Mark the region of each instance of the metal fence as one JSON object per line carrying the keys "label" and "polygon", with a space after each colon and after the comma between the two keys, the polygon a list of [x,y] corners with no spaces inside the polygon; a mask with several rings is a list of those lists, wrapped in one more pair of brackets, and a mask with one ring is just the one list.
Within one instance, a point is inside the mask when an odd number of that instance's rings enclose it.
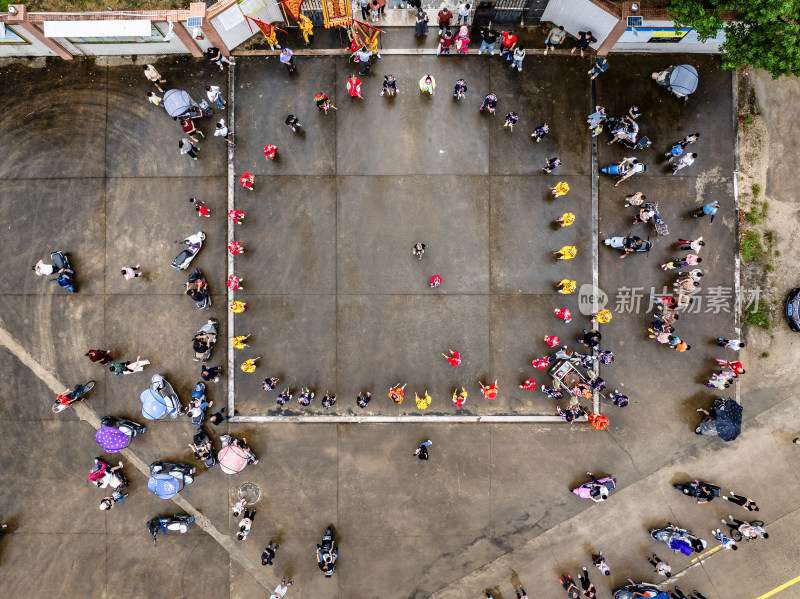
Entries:
{"label": "metal fence", "polygon": [[517,22],[521,21],[525,12],[529,6],[531,0],[497,0],[493,7],[493,11],[492,22]]}

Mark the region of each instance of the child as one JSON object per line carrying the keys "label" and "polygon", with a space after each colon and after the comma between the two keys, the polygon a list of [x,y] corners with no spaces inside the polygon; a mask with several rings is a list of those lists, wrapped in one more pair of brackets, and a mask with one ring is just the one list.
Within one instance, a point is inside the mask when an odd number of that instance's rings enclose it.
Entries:
{"label": "child", "polygon": [[554,157],[547,160],[547,166],[542,169],[545,173],[551,174],[562,162],[562,159],[558,157]]}
{"label": "child", "polygon": [[574,246],[564,246],[557,251],[553,253],[559,256],[558,260],[568,260],[574,258],[577,254],[577,248]]}
{"label": "child", "polygon": [[363,99],[361,92],[361,80],[353,73],[351,73],[350,78],[347,80],[346,87],[350,96],[359,99]]}
{"label": "child", "polygon": [[267,161],[271,160],[275,160],[277,151],[277,146],[269,144],[264,146],[264,154]]}
{"label": "child", "polygon": [[543,123],[536,127],[531,135],[537,143],[541,141],[543,137],[549,133],[549,126],[547,123]]}
{"label": "child", "polygon": [[447,29],[443,34],[440,40],[437,50],[437,57],[443,53],[449,56],[450,52],[450,49],[454,41],[453,34]]}
{"label": "child", "polygon": [[454,391],[452,397],[453,402],[456,407],[462,408],[468,396],[468,394],[462,386],[461,392],[459,394],[457,387]]}
{"label": "child", "polygon": [[290,127],[292,131],[296,133],[298,128],[302,127],[302,125],[297,117],[293,114],[289,114],[285,121],[286,125]]}
{"label": "child", "polygon": [[570,188],[567,182],[558,182],[555,187],[550,190],[554,198],[557,198],[565,195],[569,192]]}
{"label": "child", "polygon": [[356,400],[357,406],[363,409],[366,408],[369,404],[371,400],[371,395],[369,391],[365,394],[359,394]]}
{"label": "child", "polygon": [[122,275],[127,281],[133,278],[137,278],[143,275],[142,271],[138,271],[140,265],[138,264],[133,267],[124,267],[120,270]]}
{"label": "child", "polygon": [[298,398],[298,403],[303,406],[309,406],[312,402],[315,396],[314,392],[307,388],[303,388],[305,389],[301,389],[301,392]]}
{"label": "child", "polygon": [[561,228],[567,227],[572,225],[575,220],[575,214],[568,212],[562,215],[562,216],[558,218],[556,222],[560,223]]}
{"label": "child", "polygon": [[496,93],[491,92],[486,95],[484,100],[479,110],[482,111],[486,108],[490,114],[495,114],[498,99]]}
{"label": "child", "polygon": [[291,401],[292,395],[288,387],[278,395],[276,401],[277,405],[282,406]]}
{"label": "child", "polygon": [[391,72],[390,74],[384,76],[384,81],[382,91],[380,92],[380,96],[384,96],[384,94],[389,94],[387,95],[392,96],[399,93],[397,87],[396,80]]}
{"label": "child", "polygon": [[193,205],[199,217],[210,217],[210,212],[203,202],[196,198],[190,198],[189,202]]}
{"label": "child", "polygon": [[231,345],[236,349],[243,349],[249,345],[243,342],[249,338],[250,334],[246,336],[236,336],[231,339]]}
{"label": "child", "polygon": [[626,197],[626,202],[625,207],[638,206],[642,205],[642,203],[646,200],[646,196],[642,192],[637,192]]}
{"label": "child", "polygon": [[421,260],[425,250],[426,246],[424,243],[419,242],[413,246],[412,250],[412,254],[416,257]]}
{"label": "child", "polygon": [[513,126],[517,123],[518,119],[518,114],[512,111],[506,115],[505,120],[504,127],[509,127],[510,131],[513,132]]}
{"label": "child", "polygon": [[327,391],[321,402],[324,408],[328,409],[333,406],[336,402],[336,395],[331,396]]}
{"label": "child", "polygon": [[454,367],[458,366],[461,362],[461,358],[459,353],[449,349],[450,357],[443,353],[442,354],[450,364],[450,365]]}
{"label": "child", "polygon": [[438,275],[434,275],[430,280],[430,287],[432,288],[436,288],[440,286],[442,282],[442,277]]}
{"label": "child", "polygon": [[494,383],[484,386],[481,381],[479,383],[482,393],[487,400],[491,400],[497,397],[499,390],[497,379]]}
{"label": "child", "polygon": [[398,404],[402,404],[404,397],[404,389],[406,384],[399,386],[399,384],[390,388],[389,395],[390,399],[394,402]]}
{"label": "child", "polygon": [[240,184],[246,189],[252,191],[254,183],[254,175],[250,173],[244,173],[240,178]]}
{"label": "child", "polygon": [[544,337],[544,341],[546,342],[548,346],[552,348],[557,346],[560,345],[560,340],[561,339],[556,336],[551,336],[545,335]]}
{"label": "child", "polygon": [[272,377],[265,379],[262,383],[262,389],[265,391],[275,390],[276,386],[280,379],[276,377]]}
{"label": "child", "polygon": [[520,389],[529,390],[535,390],[536,386],[536,381],[532,378],[527,378],[523,383],[518,386]]}
{"label": "child", "polygon": [[454,93],[453,95],[454,99],[459,100],[466,98],[467,90],[467,84],[464,78],[457,80],[454,89]]}
{"label": "child", "polygon": [[230,220],[239,225],[241,225],[243,219],[245,215],[243,211],[237,209],[233,209],[228,212],[228,216]]}
{"label": "child", "polygon": [[571,320],[571,311],[565,307],[560,309],[555,309],[554,312],[555,316],[563,320],[565,324],[569,323]]}
{"label": "child", "polygon": [[234,301],[229,304],[229,308],[231,312],[235,314],[242,313],[246,310],[246,302],[238,301]]}
{"label": "child", "polygon": [[256,366],[255,362],[261,358],[258,357],[249,359],[242,363],[240,367],[243,372],[248,373],[252,373],[256,370]]}
{"label": "child", "polygon": [[426,389],[424,396],[422,397],[418,396],[415,392],[415,399],[416,407],[421,410],[427,409],[432,403],[432,399],[430,395]]}
{"label": "child", "polygon": [[546,394],[549,398],[554,399],[563,399],[563,394],[561,391],[554,388],[548,388],[543,385],[541,387],[541,391]]}
{"label": "child", "polygon": [[232,290],[238,290],[243,289],[241,282],[242,281],[239,277],[232,273],[228,278],[227,283],[227,287]]}
{"label": "child", "polygon": [[626,407],[629,403],[629,397],[615,389],[610,395],[612,402],[615,406],[622,407]]}
{"label": "child", "polygon": [[419,85],[421,92],[428,93],[432,96],[436,95],[435,94],[435,89],[436,85],[435,80],[432,76],[428,75],[424,75],[420,80]]}
{"label": "child", "polygon": [[237,241],[232,240],[227,247],[231,255],[237,255],[244,252],[242,243]]}

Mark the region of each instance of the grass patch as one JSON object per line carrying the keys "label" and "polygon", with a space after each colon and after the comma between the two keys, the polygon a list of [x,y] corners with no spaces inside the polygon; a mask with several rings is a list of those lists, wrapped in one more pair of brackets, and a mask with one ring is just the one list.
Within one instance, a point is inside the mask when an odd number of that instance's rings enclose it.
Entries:
{"label": "grass patch", "polygon": [[765,266],[765,270],[768,272],[775,272],[776,268],[773,264],[768,264]]}
{"label": "grass patch", "polygon": [[760,358],[764,359],[769,357],[770,355],[771,354],[767,351],[761,353]]}
{"label": "grass patch", "polygon": [[765,233],[765,237],[767,242],[770,246],[774,245],[775,239],[775,232],[771,230]]}
{"label": "grass patch", "polygon": [[744,261],[749,262],[757,260],[764,252],[764,248],[759,235],[757,231],[747,231],[741,245],[741,256]]}
{"label": "grass patch", "polygon": [[745,324],[752,326],[756,326],[761,327],[767,330],[771,330],[772,323],[769,306],[766,301],[759,299],[755,306],[751,306],[745,310],[744,317]]}
{"label": "grass patch", "polygon": [[754,200],[751,204],[750,209],[744,215],[745,220],[748,224],[755,225],[760,224],[765,221],[768,215],[769,205],[767,201],[758,201]]}
{"label": "grass patch", "polygon": [[774,256],[779,257],[781,256],[781,254],[780,250],[776,250],[773,252]]}

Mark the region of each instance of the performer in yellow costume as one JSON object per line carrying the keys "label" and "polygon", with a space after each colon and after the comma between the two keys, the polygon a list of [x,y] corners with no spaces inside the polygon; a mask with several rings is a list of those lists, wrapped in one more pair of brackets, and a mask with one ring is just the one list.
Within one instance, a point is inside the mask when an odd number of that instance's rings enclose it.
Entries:
{"label": "performer in yellow costume", "polygon": [[302,14],[298,14],[298,21],[300,30],[303,37],[304,43],[305,46],[309,46],[311,42],[310,37],[313,37],[313,25],[310,19],[306,16]]}

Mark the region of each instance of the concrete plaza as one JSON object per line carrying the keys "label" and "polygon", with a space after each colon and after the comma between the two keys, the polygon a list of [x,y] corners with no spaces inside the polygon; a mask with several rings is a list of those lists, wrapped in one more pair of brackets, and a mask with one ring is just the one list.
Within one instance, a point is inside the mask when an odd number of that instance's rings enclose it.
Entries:
{"label": "concrete plaza", "polygon": [[[114,414],[141,420],[138,396],[155,372],[166,374],[185,403],[201,372],[191,358],[191,336],[209,317],[182,295],[185,276],[168,267],[179,248],[171,242],[202,229],[208,237],[194,264],[207,274],[222,331],[210,364],[226,364],[226,143],[210,136],[217,118],[197,121],[206,134],[197,162],[178,155],[179,128],[161,109],[147,103],[141,65],[85,62],[7,63],[0,79],[18,100],[0,118],[6,149],[0,206],[4,227],[0,311],[5,399],[0,405],[0,453],[5,463],[0,509],[15,531],[0,543],[0,558],[10,596],[107,597],[124,590],[133,597],[260,597],[284,575],[297,581],[287,597],[477,597],[487,588],[498,598],[512,597],[509,568],[542,598],[562,596],[556,578],[563,567],[575,572],[600,540],[615,572],[597,587],[617,589],[627,575],[648,578],[642,551],[658,551],[645,529],[675,518],[706,533],[728,506],[697,506],[667,487],[682,478],[704,477],[769,496],[761,520],[791,519],[797,494],[776,482],[789,466],[777,458],[763,471],[771,431],[790,409],[768,392],[744,407],[750,431],[735,446],[693,436],[697,407],[707,407],[713,395],[700,386],[720,354],[710,339],[735,333],[733,311],[686,314],[677,327],[693,348],[681,356],[647,339],[647,295],[674,279],[657,266],[678,255],[671,241],[705,235],[703,290],[734,287],[733,117],[731,77],[714,57],[691,57],[701,74],[701,87],[689,103],[676,103],[647,77],[681,57],[618,56],[593,88],[585,75],[589,59],[530,54],[520,74],[495,58],[385,55],[364,79],[364,101],[348,98],[344,86],[351,68],[342,57],[297,57],[298,72],[290,77],[274,57],[239,56],[235,68],[236,174],[255,173],[255,192],[235,186],[235,204],[248,215],[235,234],[247,251],[235,261],[248,311],[235,317],[235,333],[253,335],[235,360],[262,356],[255,375],[235,371],[236,406],[244,416],[301,412],[296,403],[281,412],[259,383],[266,375],[319,393],[304,424],[228,423],[209,432],[245,435],[262,462],[233,477],[204,468],[175,504],[154,498],[137,466],[162,458],[196,463],[187,447],[193,432],[187,419],[154,422],[123,456],[131,482],[130,497],[109,514],[95,508],[103,493],[85,483],[92,458],[100,454],[91,425],[97,415]],[[585,425],[313,423],[326,388],[340,398],[332,414],[414,415],[413,392],[431,391],[431,416],[553,414],[553,401],[516,387],[529,376],[548,381],[529,361],[548,352],[542,335],[555,333],[570,344],[588,322],[578,311],[578,296],[558,296],[553,285],[564,277],[591,284],[596,254],[599,287],[609,294],[614,320],[603,328],[603,346],[618,357],[601,375],[632,398],[625,411],[604,404],[612,427],[598,434]],[[595,157],[585,123],[594,101],[616,116],[636,102],[645,109],[640,125],[655,145],[634,155],[651,166],[647,175],[614,188],[611,179],[597,179],[594,168],[631,155],[601,135]],[[657,201],[671,231],[649,255],[619,260],[616,251],[592,245],[593,191],[597,193],[598,236],[648,233],[623,206],[625,195],[639,190]],[[688,574],[709,599],[732,595],[720,580],[749,581],[747,598],[765,592],[788,577],[749,545],[735,556],[763,573],[755,578],[720,552]],[[227,86],[227,75],[205,61],[169,57],[155,63],[172,86],[202,99],[207,84]],[[64,249],[76,268],[79,294],[67,295],[29,270],[52,249]],[[264,494],[250,539],[233,545],[235,489],[244,481],[256,482]],[[611,473],[620,480],[619,503],[592,507],[569,493],[587,470]],[[154,549],[143,524],[151,517],[186,509],[203,516],[187,536],[162,537]],[[658,159],[677,138],[702,131],[698,163],[673,178]],[[116,357],[152,361],[143,374],[116,378],[82,356],[91,346],[112,348]],[[328,524],[334,525],[341,558],[333,581],[322,579],[312,552]],[[90,378],[99,382],[81,409],[52,414],[50,401],[62,388]],[[714,223],[686,217],[696,206],[717,199],[723,205]],[[259,554],[270,537],[281,543],[274,570],[260,567]],[[397,76],[401,94],[393,99],[377,96],[384,71]],[[644,288],[642,309],[628,313],[620,288]],[[499,380],[501,394],[491,405],[480,397],[477,380]],[[497,115],[483,115],[476,109],[489,89],[501,97]],[[396,407],[385,395],[390,384],[408,382],[406,403]],[[416,82],[426,72],[438,80],[435,98],[421,97]],[[449,90],[460,75],[470,84],[469,99],[456,104]],[[558,264],[550,252],[570,243],[578,246],[578,258]],[[318,115],[312,97],[326,91],[339,110]],[[193,195],[208,203],[213,218],[199,220],[186,200]],[[457,384],[471,393],[466,406],[457,412],[448,398]],[[124,282],[118,269],[141,262],[145,279]],[[429,463],[410,456],[418,442],[434,439]],[[544,120],[553,131],[540,145],[530,141],[530,130]],[[465,362],[453,370],[439,354],[451,347],[461,352]],[[305,132],[296,137],[282,122],[289,112],[300,116]],[[575,226],[558,231],[552,220],[569,210],[578,216]],[[547,190],[560,180],[570,182],[570,194],[554,202]],[[550,177],[540,171],[546,158],[559,154],[565,163]],[[507,110],[518,110],[521,120],[512,134],[500,126]],[[228,402],[223,382],[208,389],[215,408]],[[372,390],[373,402],[362,413],[353,400],[359,391]],[[566,305],[574,314],[566,327],[551,312]],[[416,240],[429,245],[421,263],[409,254]],[[277,144],[280,160],[266,163],[262,147]],[[427,287],[432,273],[444,277],[442,288]],[[692,563],[670,558],[676,573]],[[776,535],[779,552],[791,542]]]}

